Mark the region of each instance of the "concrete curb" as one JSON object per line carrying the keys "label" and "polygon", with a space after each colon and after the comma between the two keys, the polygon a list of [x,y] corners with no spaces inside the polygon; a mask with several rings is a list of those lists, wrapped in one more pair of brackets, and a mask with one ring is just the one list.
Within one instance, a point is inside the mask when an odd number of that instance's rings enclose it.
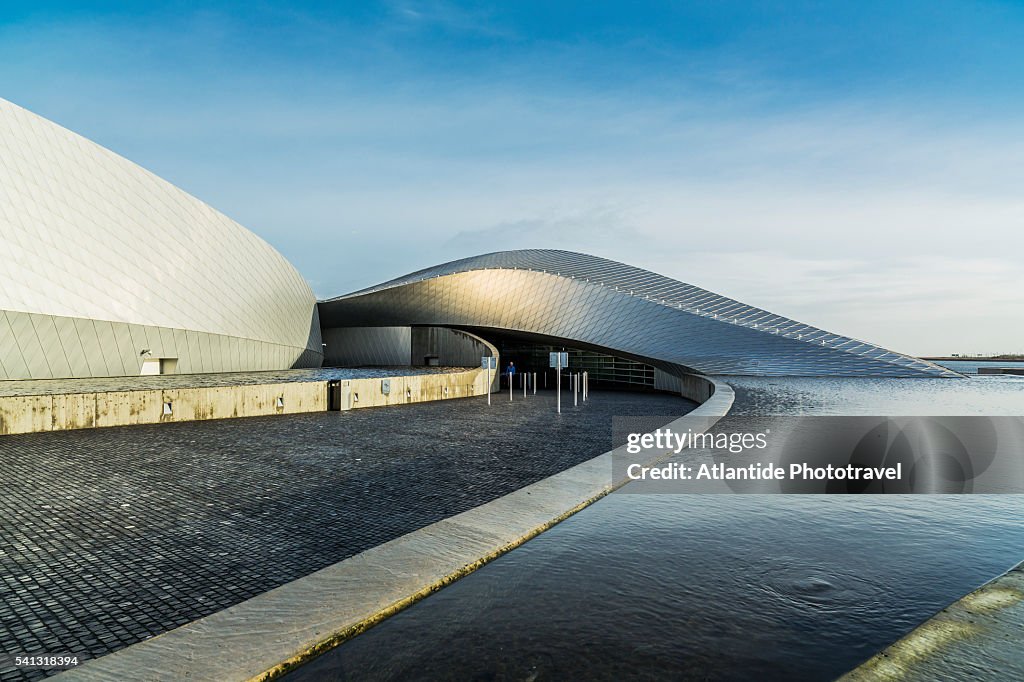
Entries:
{"label": "concrete curb", "polygon": [[1020,645],[1024,631],[1024,562],[952,604],[897,641],[840,678],[838,682],[858,682],[954,680],[1024,680],[1024,654]]}
{"label": "concrete curb", "polygon": [[[91,681],[271,680],[315,657],[518,546],[625,484],[626,480],[612,481],[612,459],[618,448],[493,501],[408,534],[224,610],[109,655],[89,661],[58,676],[62,682]],[[727,384],[709,379],[715,393],[692,412],[671,423],[671,429],[705,431],[731,409],[735,394]]]}

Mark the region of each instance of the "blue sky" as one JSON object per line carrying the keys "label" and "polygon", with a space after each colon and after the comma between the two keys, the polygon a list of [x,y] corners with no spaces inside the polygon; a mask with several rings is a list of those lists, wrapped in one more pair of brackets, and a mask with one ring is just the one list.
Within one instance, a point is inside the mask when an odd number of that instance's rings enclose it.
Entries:
{"label": "blue sky", "polygon": [[345,3],[43,2],[0,5],[0,94],[143,165],[226,213],[270,241],[306,275],[318,296],[334,295],[441,261],[503,248],[566,248],[624,260],[814,324],[911,353],[1024,351],[1024,40],[1024,3],[918,2],[481,3],[429,2]]}

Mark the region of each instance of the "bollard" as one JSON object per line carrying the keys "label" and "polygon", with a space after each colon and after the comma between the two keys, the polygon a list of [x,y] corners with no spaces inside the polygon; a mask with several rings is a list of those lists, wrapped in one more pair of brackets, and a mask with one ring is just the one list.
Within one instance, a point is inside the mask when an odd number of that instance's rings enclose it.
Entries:
{"label": "bollard", "polygon": [[532,376],[532,383],[533,395],[536,395],[537,390],[536,381],[536,373],[534,372]]}
{"label": "bollard", "polygon": [[579,380],[579,373],[573,375],[573,380],[574,402],[574,406],[578,406]]}

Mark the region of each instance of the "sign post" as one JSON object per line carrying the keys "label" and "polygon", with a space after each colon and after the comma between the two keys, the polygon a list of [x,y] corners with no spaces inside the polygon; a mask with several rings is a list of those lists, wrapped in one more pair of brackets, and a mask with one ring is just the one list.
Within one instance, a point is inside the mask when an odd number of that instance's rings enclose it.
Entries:
{"label": "sign post", "polygon": [[557,414],[561,412],[561,372],[562,366],[560,353],[558,353],[556,362],[557,366],[556,375]]}
{"label": "sign post", "polygon": [[491,370],[496,369],[496,359],[492,356],[482,356],[482,367],[487,370],[487,384],[486,389],[488,405],[491,405],[491,386],[492,388]]}
{"label": "sign post", "polygon": [[549,366],[556,369],[556,376],[557,380],[556,389],[556,395],[557,413],[561,412],[561,369],[568,366],[568,352],[551,352],[549,355]]}

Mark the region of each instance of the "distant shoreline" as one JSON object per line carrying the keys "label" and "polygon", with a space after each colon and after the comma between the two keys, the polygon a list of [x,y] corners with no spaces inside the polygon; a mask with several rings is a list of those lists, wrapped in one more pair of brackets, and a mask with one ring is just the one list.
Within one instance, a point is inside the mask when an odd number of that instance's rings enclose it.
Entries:
{"label": "distant shoreline", "polygon": [[984,357],[922,357],[919,359],[930,361],[954,361],[977,362],[996,362],[1019,363],[1024,362],[1024,357],[1018,358]]}

